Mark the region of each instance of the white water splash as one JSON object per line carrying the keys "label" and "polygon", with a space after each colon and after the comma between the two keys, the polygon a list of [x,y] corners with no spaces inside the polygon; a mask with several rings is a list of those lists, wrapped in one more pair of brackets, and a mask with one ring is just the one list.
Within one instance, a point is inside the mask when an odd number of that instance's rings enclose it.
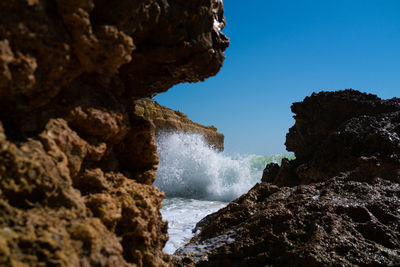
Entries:
{"label": "white water splash", "polygon": [[232,200],[247,192],[253,185],[261,180],[263,170],[268,162],[280,162],[283,157],[293,158],[293,155],[284,155],[262,156],[255,155],[231,156],[218,152],[206,143],[202,135],[178,133],[166,133],[158,136],[157,140],[159,160],[157,178],[154,184],[166,193],[167,198],[163,202],[163,207],[161,211],[163,218],[169,222],[169,232],[170,238],[163,251],[171,254],[190,240],[193,236],[192,230],[197,222],[207,215],[216,211],[225,206]]}
{"label": "white water splash", "polygon": [[163,201],[163,206],[161,210],[163,217],[163,219],[168,221],[168,232],[170,237],[164,248],[164,252],[172,254],[179,248],[190,241],[194,234],[192,231],[195,227],[196,223],[209,214],[215,212],[229,204],[227,202],[211,201],[199,200],[180,198],[168,198]]}
{"label": "white water splash", "polygon": [[160,160],[157,177],[155,184],[157,186],[166,193],[167,197],[180,197],[196,199],[216,200],[223,201],[230,201],[246,192],[257,182],[261,180],[262,172],[262,168],[254,168],[254,159],[254,155],[247,156],[231,157],[219,152],[208,146],[201,135],[193,134],[173,133],[159,136],[157,141],[158,145],[158,152]]}

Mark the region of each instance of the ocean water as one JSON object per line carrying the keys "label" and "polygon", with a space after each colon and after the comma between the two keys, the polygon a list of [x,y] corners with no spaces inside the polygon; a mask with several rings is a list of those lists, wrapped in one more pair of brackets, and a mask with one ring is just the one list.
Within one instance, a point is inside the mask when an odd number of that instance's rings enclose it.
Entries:
{"label": "ocean water", "polygon": [[163,207],[161,211],[163,218],[169,222],[169,232],[170,238],[164,249],[165,253],[173,253],[193,237],[192,231],[196,223],[206,216],[226,206],[229,202],[245,193],[255,184],[261,180],[263,170],[268,162],[280,163],[283,157],[294,158],[291,154],[266,156],[254,155],[239,155],[233,156],[218,152],[205,142],[203,136],[195,134],[173,133],[166,133],[158,136],[157,141],[159,158],[160,160],[158,169],[157,178],[154,184],[166,193],[167,198],[163,202]]}

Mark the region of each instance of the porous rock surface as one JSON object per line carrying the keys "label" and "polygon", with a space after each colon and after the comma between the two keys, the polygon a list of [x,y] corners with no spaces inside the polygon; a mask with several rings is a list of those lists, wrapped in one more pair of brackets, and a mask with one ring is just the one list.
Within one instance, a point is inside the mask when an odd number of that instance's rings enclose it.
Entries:
{"label": "porous rock surface", "polygon": [[175,83],[200,81],[217,73],[224,61],[224,51],[230,41],[220,32],[225,24],[222,4],[220,0],[192,1],[158,0],[135,1],[71,0],[18,0],[14,1],[0,1],[0,266],[161,266],[170,264],[169,256],[161,251],[168,238],[167,223],[163,221],[159,210],[164,194],[152,185],[156,176],[158,157],[151,122],[135,114],[134,108],[136,100],[168,90]]}
{"label": "porous rock surface", "polygon": [[111,3],[103,0],[17,0],[15,1],[1,1],[0,6],[0,93],[2,107],[28,109],[46,104],[55,96],[66,89],[65,86],[78,78],[91,81],[98,91],[105,90],[111,94],[125,94],[138,98],[165,91],[173,85],[182,82],[197,82],[217,73],[224,59],[224,50],[230,42],[220,31],[225,25],[222,0],[196,0],[192,1],[172,0],[119,1]]}
{"label": "porous rock surface", "polygon": [[170,109],[157,103],[157,102],[150,99],[143,99],[136,102],[135,107],[135,114],[144,118],[149,121],[156,134],[156,136],[171,132],[179,132],[197,134],[202,135],[209,146],[219,151],[224,151],[224,135],[217,132],[217,128],[213,126],[204,126],[190,120],[184,113]]}
{"label": "porous rock surface", "polygon": [[292,107],[296,120],[295,124],[289,131],[286,142],[287,149],[294,152],[296,156],[295,160],[284,160],[281,166],[274,164],[267,165],[261,182],[253,187],[248,193],[233,201],[225,208],[208,216],[196,225],[198,233],[186,246],[177,252],[177,265],[194,266],[400,266],[400,160],[400,106],[399,99],[383,100],[374,95],[369,95],[353,90],[335,92],[322,92],[308,97],[302,102],[294,103]]}
{"label": "porous rock surface", "polygon": [[279,185],[288,185],[305,184],[328,179],[342,172],[356,170],[362,177],[381,177],[396,182],[400,182],[400,99],[396,98],[385,100],[380,99],[375,95],[362,93],[354,89],[334,92],[322,92],[305,98],[302,102],[294,103],[291,108],[296,121],[294,126],[289,129],[285,144],[288,151],[293,151],[296,157],[294,161],[285,161],[277,173],[273,173],[273,169],[277,170],[276,165],[270,164],[264,172],[263,181],[270,182]]}

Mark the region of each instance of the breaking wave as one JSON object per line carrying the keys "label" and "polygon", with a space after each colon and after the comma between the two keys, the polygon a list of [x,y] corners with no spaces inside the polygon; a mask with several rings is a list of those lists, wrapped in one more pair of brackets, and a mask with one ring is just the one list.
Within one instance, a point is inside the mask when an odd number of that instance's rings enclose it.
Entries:
{"label": "breaking wave", "polygon": [[253,185],[261,180],[263,170],[266,164],[270,162],[280,162],[283,157],[294,157],[291,155],[278,155],[270,156],[248,155],[231,156],[218,152],[207,144],[202,135],[196,134],[172,133],[165,133],[158,136],[157,140],[159,159],[160,159],[157,177],[155,185],[165,192],[168,198],[173,197],[180,197],[194,199],[225,201],[230,201],[247,192]]}

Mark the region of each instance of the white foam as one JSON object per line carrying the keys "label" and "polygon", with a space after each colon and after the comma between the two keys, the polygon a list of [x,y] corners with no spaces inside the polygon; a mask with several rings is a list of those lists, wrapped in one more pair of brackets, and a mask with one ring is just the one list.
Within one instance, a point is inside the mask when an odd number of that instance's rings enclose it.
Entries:
{"label": "white foam", "polygon": [[164,200],[161,212],[163,216],[163,219],[168,221],[168,232],[170,237],[164,248],[164,252],[172,254],[190,240],[194,235],[193,230],[197,222],[207,215],[214,212],[227,205],[227,203],[215,201],[209,201],[178,198],[170,198]]}
{"label": "white foam", "polygon": [[168,197],[180,197],[196,199],[201,199],[225,201],[230,201],[246,192],[257,182],[261,180],[262,172],[262,168],[253,168],[252,163],[253,155],[233,157],[218,152],[205,143],[203,136],[195,134],[171,133],[159,135],[157,142],[160,161],[155,185],[165,192]]}
{"label": "white foam", "polygon": [[[167,198],[163,202],[163,207],[161,211],[163,218],[169,222],[169,231],[170,238],[163,251],[171,254],[190,240],[194,235],[193,230],[197,222],[207,215],[214,212],[227,205],[229,201],[247,192],[253,185],[261,180],[263,170],[267,162],[275,162],[280,163],[281,159],[285,157],[293,158],[293,155],[274,155],[270,156],[248,155],[230,156],[219,152],[206,144],[202,135],[177,133],[165,133],[158,136],[157,140],[158,152],[160,161],[156,180],[154,184],[166,193]],[[230,236],[221,236],[221,242],[230,242],[234,237]],[[203,244],[206,248],[211,244]],[[186,250],[191,250],[189,245]]]}

